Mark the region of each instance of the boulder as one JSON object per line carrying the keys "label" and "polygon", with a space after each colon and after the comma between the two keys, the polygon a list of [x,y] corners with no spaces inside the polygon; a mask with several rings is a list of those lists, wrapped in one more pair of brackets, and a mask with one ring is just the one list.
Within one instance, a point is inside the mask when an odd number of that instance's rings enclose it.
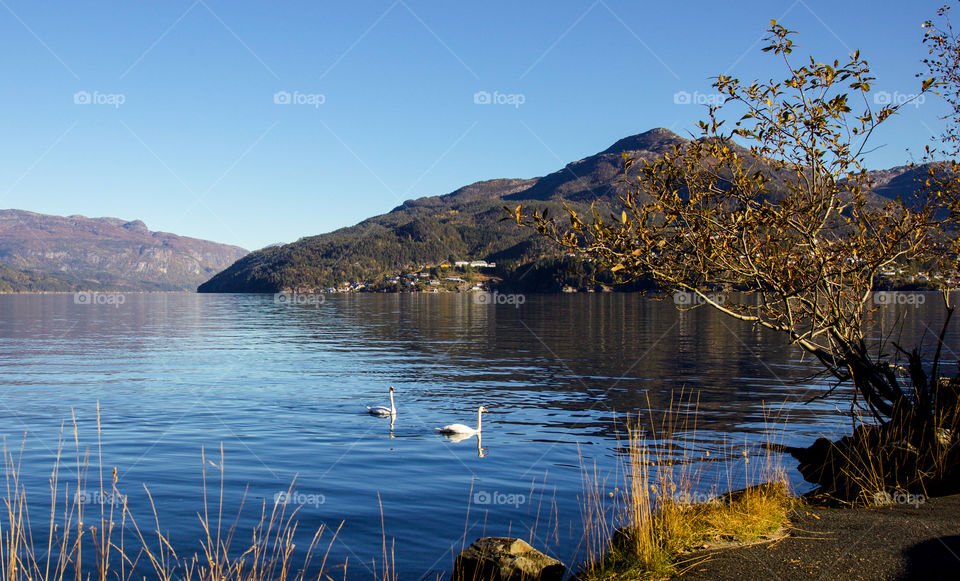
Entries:
{"label": "boulder", "polygon": [[567,568],[563,563],[538,551],[523,540],[504,537],[485,537],[477,540],[456,557],[451,581],[561,581]]}

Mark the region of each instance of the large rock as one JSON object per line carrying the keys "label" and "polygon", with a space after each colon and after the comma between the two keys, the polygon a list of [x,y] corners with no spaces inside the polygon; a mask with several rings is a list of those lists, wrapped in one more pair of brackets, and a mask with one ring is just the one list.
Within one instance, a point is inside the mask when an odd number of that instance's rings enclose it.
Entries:
{"label": "large rock", "polygon": [[452,581],[562,581],[566,568],[563,563],[538,551],[523,540],[504,537],[485,537],[477,540],[457,556],[454,565]]}

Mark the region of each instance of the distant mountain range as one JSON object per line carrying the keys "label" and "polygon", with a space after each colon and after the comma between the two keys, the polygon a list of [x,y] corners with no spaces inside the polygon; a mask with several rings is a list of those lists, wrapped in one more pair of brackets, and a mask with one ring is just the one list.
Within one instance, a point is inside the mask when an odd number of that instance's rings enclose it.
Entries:
{"label": "distant mountain range", "polygon": [[[561,214],[563,202],[585,212],[593,202],[601,209],[617,203],[617,196],[630,186],[625,181],[623,155],[646,160],[656,159],[687,140],[666,129],[660,128],[619,140],[610,147],[545,176],[531,179],[499,179],[477,182],[445,195],[408,200],[388,213],[365,220],[354,226],[252,252],[200,286],[198,292],[244,292],[315,291],[339,285],[343,282],[375,279],[414,265],[428,265],[459,260],[484,260],[497,263],[497,273],[508,287],[542,291],[557,290],[570,283],[569,262],[531,232],[503,219],[506,215],[502,207],[533,204]],[[872,197],[875,202],[901,195],[905,201],[916,193],[920,170],[904,166],[872,173],[877,183]],[[774,175],[772,196],[778,195],[778,181]],[[767,165],[757,162],[766,173],[774,173]],[[631,174],[640,166],[634,164]]]}
{"label": "distant mountain range", "polygon": [[90,218],[76,215],[65,217],[40,214],[21,210],[0,210],[0,292],[100,290],[153,291],[193,290],[213,275],[248,253],[242,248],[161,232],[153,232],[140,220],[128,221],[115,218]]}

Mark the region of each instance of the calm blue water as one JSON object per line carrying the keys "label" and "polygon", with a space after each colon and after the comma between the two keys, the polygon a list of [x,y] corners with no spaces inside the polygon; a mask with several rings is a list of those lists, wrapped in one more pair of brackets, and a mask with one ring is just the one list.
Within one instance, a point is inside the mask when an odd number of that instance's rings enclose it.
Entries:
{"label": "calm blue water", "polygon": [[[221,474],[214,466],[223,447],[224,529],[237,519],[237,549],[247,540],[264,502],[268,505],[295,480],[295,494],[286,508],[299,507],[297,552],[303,553],[317,528],[326,524],[320,554],[341,522],[327,565],[347,563],[347,578],[371,579],[381,563],[382,524],[401,579],[433,578],[450,569],[455,553],[481,535],[521,536],[569,563],[583,558],[581,511],[583,465],[605,476],[615,472],[620,445],[615,422],[638,412],[642,423],[669,405],[672,390],[698,394],[697,440],[686,444],[691,453],[735,460],[702,463],[703,486],[737,484],[743,473],[741,450],[760,455],[755,445],[769,438],[800,445],[848,425],[831,402],[796,405],[826,383],[807,377],[815,368],[777,338],[706,311],[678,312],[671,303],[630,295],[528,296],[522,306],[477,304],[465,295],[330,295],[319,305],[279,305],[271,295],[126,294],[122,305],[75,304],[72,295],[0,296],[0,430],[9,452],[22,455],[21,478],[31,502],[35,533],[45,546],[50,474],[62,425],[66,444],[60,481],[77,481],[72,416],[77,420],[81,451],[93,455],[84,490],[96,491],[96,408],[101,410],[102,466],[107,479],[116,466],[119,487],[142,529],[155,528],[144,485],[152,494],[161,527],[182,555],[199,551],[205,449],[208,490],[215,512]],[[455,443],[434,433],[434,428],[451,422],[474,424],[478,405],[486,405],[481,456],[474,438]],[[389,420],[366,416],[364,405],[386,404],[389,385],[396,386],[399,414],[391,432]],[[923,325],[910,323],[908,333],[923,334]]]}

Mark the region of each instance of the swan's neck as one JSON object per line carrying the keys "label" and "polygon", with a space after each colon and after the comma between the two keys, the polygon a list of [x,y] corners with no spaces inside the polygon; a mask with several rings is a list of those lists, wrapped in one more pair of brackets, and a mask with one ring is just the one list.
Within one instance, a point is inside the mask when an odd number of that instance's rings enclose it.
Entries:
{"label": "swan's neck", "polygon": [[479,433],[481,431],[482,413],[481,411],[478,411],[478,415],[477,430],[475,430]]}
{"label": "swan's neck", "polygon": [[395,412],[394,397],[394,393],[395,392],[391,391],[389,392],[390,406],[391,412]]}

